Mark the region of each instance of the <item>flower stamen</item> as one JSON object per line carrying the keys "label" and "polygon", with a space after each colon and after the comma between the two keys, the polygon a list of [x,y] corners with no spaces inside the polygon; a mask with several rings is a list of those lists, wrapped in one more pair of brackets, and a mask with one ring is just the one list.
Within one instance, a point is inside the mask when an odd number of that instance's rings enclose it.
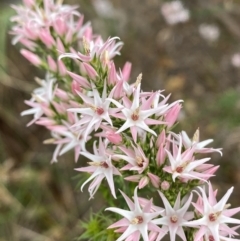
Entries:
{"label": "flower stamen", "polygon": [[141,216],[136,216],[131,222],[131,224],[139,224],[143,223],[143,217]]}

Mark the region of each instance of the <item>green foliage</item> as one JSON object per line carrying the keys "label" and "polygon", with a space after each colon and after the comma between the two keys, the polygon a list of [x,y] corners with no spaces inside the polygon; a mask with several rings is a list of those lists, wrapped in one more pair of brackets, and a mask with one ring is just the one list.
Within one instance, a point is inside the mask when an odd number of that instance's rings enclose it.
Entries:
{"label": "green foliage", "polygon": [[218,102],[216,102],[218,106],[217,110],[219,111],[218,116],[217,114],[217,119],[226,124],[230,127],[234,127],[239,125],[240,123],[240,98],[239,93],[237,90],[231,89],[221,95]]}
{"label": "green foliage", "polygon": [[107,217],[101,212],[97,213],[99,214],[95,214],[91,213],[89,220],[85,222],[81,220],[81,227],[85,230],[82,235],[78,238],[77,239],[78,241],[82,240],[95,241],[110,241],[115,240],[119,237],[118,236],[112,229],[106,229],[106,227],[107,227],[113,223],[109,215]]}

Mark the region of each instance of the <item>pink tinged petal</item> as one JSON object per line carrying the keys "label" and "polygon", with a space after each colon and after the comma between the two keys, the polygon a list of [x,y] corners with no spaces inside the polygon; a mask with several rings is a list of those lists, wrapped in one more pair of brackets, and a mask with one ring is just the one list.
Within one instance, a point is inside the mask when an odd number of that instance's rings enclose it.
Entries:
{"label": "pink tinged petal", "polygon": [[131,221],[133,217],[133,215],[132,211],[129,211],[118,208],[113,207],[107,208],[104,210],[114,212],[119,214],[120,215],[124,217],[128,220]]}
{"label": "pink tinged petal", "polygon": [[234,187],[231,187],[227,192],[221,199],[214,207],[216,210],[222,211],[224,208],[224,207],[226,204],[230,196],[233,191]]}
{"label": "pink tinged petal", "polygon": [[136,126],[137,126],[148,132],[149,132],[155,136],[157,136],[157,133],[156,135],[155,131],[152,130],[148,127],[149,126],[144,123],[146,122],[140,122],[142,123],[137,123]]}
{"label": "pink tinged petal", "polygon": [[134,211],[134,204],[130,198],[123,192],[120,190],[119,190],[124,198],[128,206],[131,211]]}
{"label": "pink tinged petal", "polygon": [[81,147],[79,144],[75,147],[74,151],[74,155],[75,163],[77,163],[80,153],[81,149]]}
{"label": "pink tinged petal", "polygon": [[27,50],[23,49],[19,52],[26,58],[26,59],[34,65],[37,66],[41,65],[42,61],[41,60],[38,56]]}
{"label": "pink tinged petal", "polygon": [[109,170],[105,172],[105,176],[107,180],[109,186],[112,194],[115,199],[116,199],[115,189],[114,184],[113,178],[113,174],[111,170]]}
{"label": "pink tinged petal", "polygon": [[124,218],[120,220],[111,225],[106,229],[108,229],[120,227],[129,226],[130,223],[128,219]]}
{"label": "pink tinged petal", "polygon": [[183,241],[187,241],[185,234],[182,227],[179,227],[177,231],[177,233],[181,238]]}
{"label": "pink tinged petal", "polygon": [[91,79],[95,80],[95,79],[98,75],[96,71],[91,65],[84,62],[82,63],[88,75]]}
{"label": "pink tinged petal", "polygon": [[159,234],[156,240],[156,241],[160,241],[168,232],[168,228],[166,227],[164,227],[160,230],[162,230]]}
{"label": "pink tinged petal", "polygon": [[57,157],[59,154],[60,148],[61,150],[62,145],[60,144],[59,146],[58,144],[56,148],[55,148],[51,162],[51,164],[57,162],[58,162]]}
{"label": "pink tinged petal", "polygon": [[140,94],[140,90],[141,84],[139,83],[136,90],[135,90],[133,102],[131,108],[131,110],[135,111],[138,107],[139,109],[139,104]]}
{"label": "pink tinged petal", "polygon": [[[89,182],[94,179],[98,176],[101,176],[102,177],[101,180],[105,177],[104,176],[99,169],[100,169],[99,167],[98,170],[97,168],[93,174],[92,172],[92,175],[83,183],[81,187],[81,191],[83,191],[84,186]],[[78,170],[82,169],[83,168],[79,168]]]}
{"label": "pink tinged petal", "polygon": [[136,144],[137,138],[137,128],[135,126],[131,126],[133,127],[130,127],[131,133],[134,141]]}
{"label": "pink tinged petal", "polygon": [[151,222],[148,223],[148,229],[151,231],[156,232],[160,232],[163,230],[155,224]]}
{"label": "pink tinged petal", "polygon": [[140,235],[141,235],[139,231],[138,230],[134,232],[130,235],[129,236],[129,237],[124,240],[126,241],[139,241],[140,239]]}
{"label": "pink tinged petal", "polygon": [[134,191],[134,198],[135,208],[135,212],[141,213],[141,209],[138,198],[137,193],[138,187],[136,187]]}
{"label": "pink tinged petal", "polygon": [[137,231],[136,225],[129,225],[129,226],[125,231],[116,241],[121,241],[125,239],[134,232]]}
{"label": "pink tinged petal", "polygon": [[229,209],[224,210],[222,213],[225,217],[226,216],[230,217],[234,215],[239,212],[240,212],[240,207],[237,208]]}
{"label": "pink tinged petal", "polygon": [[90,199],[92,199],[97,191],[99,187],[100,186],[102,181],[104,177],[104,176],[105,175],[101,174],[97,176],[92,182],[89,186],[88,190],[90,195]]}
{"label": "pink tinged petal", "polygon": [[148,118],[148,119],[145,120],[145,123],[148,125],[156,125],[167,124],[165,122],[158,120],[156,120]]}
{"label": "pink tinged petal", "polygon": [[81,76],[76,74],[69,71],[66,72],[76,81],[80,84],[80,86],[84,87],[85,88],[90,88],[91,86],[87,79]]}

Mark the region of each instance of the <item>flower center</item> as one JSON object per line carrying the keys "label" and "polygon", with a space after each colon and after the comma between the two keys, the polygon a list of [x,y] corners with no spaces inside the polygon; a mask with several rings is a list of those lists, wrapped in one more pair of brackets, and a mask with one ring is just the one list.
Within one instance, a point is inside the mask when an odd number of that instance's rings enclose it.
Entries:
{"label": "flower center", "polygon": [[137,121],[139,118],[139,108],[138,108],[132,113],[131,117],[133,121]]}
{"label": "flower center", "polygon": [[178,219],[179,218],[175,215],[174,215],[170,217],[170,221],[173,223],[177,223]]}
{"label": "flower center", "polygon": [[209,241],[215,241],[214,237],[211,235],[209,235]]}
{"label": "flower center", "polygon": [[209,214],[209,220],[212,222],[216,221],[217,219],[221,213],[222,212],[215,212],[217,213],[213,213]]}
{"label": "flower center", "polygon": [[183,172],[185,167],[189,164],[190,161],[185,161],[182,165],[178,166],[175,171],[179,173],[182,173]]}
{"label": "flower center", "polygon": [[144,160],[139,156],[135,156],[137,157],[135,158],[138,166],[141,167],[143,167]]}
{"label": "flower center", "polygon": [[132,218],[131,224],[139,224],[143,223],[143,217],[141,216],[136,216],[133,220]]}
{"label": "flower center", "polygon": [[98,115],[102,115],[104,113],[104,109],[100,107],[98,107],[96,108],[96,112]]}
{"label": "flower center", "polygon": [[176,168],[176,172],[181,173],[183,172],[183,168],[184,167],[180,166]]}
{"label": "flower center", "polygon": [[108,168],[109,166],[106,162],[102,161],[103,162],[89,162],[87,163],[91,166],[99,167]]}
{"label": "flower center", "polygon": [[109,167],[107,163],[105,162],[100,162],[100,166],[104,168],[108,168]]}

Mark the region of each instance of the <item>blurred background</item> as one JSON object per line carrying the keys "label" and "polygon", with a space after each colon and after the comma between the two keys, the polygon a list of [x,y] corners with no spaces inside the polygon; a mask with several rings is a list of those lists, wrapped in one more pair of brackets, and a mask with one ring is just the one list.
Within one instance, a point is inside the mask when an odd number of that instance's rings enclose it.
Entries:
{"label": "blurred background", "polygon": [[[218,154],[211,154],[213,164],[221,166],[217,173],[217,177],[212,179],[214,186],[219,189],[219,197],[223,196],[227,189],[234,185],[235,190],[230,200],[233,207],[240,206],[240,40],[240,1],[234,0],[183,0],[181,6],[175,6],[166,5],[166,1],[156,0],[91,0],[70,0],[65,2],[71,4],[79,4],[81,12],[85,14],[85,21],[91,20],[94,31],[102,35],[105,39],[109,36],[119,36],[124,43],[121,56],[116,58],[117,67],[122,67],[125,61],[133,62],[132,81],[134,81],[139,73],[143,73],[143,90],[149,90],[165,89],[165,95],[172,93],[171,101],[183,98],[184,102],[179,125],[176,130],[185,130],[191,137],[199,126],[201,140],[213,138],[214,142],[212,147],[223,147],[223,158]],[[67,241],[79,236],[83,230],[79,221],[87,219],[91,210],[98,210],[101,206],[101,202],[97,195],[93,201],[88,201],[88,196],[82,195],[77,186],[76,172],[72,169],[80,165],[73,163],[73,152],[60,158],[58,164],[51,165],[50,162],[54,146],[45,145],[41,142],[49,137],[49,132],[36,125],[26,128],[29,119],[25,117],[20,117],[20,113],[28,107],[24,103],[24,99],[29,99],[31,91],[35,88],[34,76],[44,76],[19,54],[19,46],[11,46],[11,38],[8,34],[11,24],[9,20],[14,13],[10,7],[10,3],[17,4],[21,1],[0,0],[0,7],[0,165],[0,241]]]}

